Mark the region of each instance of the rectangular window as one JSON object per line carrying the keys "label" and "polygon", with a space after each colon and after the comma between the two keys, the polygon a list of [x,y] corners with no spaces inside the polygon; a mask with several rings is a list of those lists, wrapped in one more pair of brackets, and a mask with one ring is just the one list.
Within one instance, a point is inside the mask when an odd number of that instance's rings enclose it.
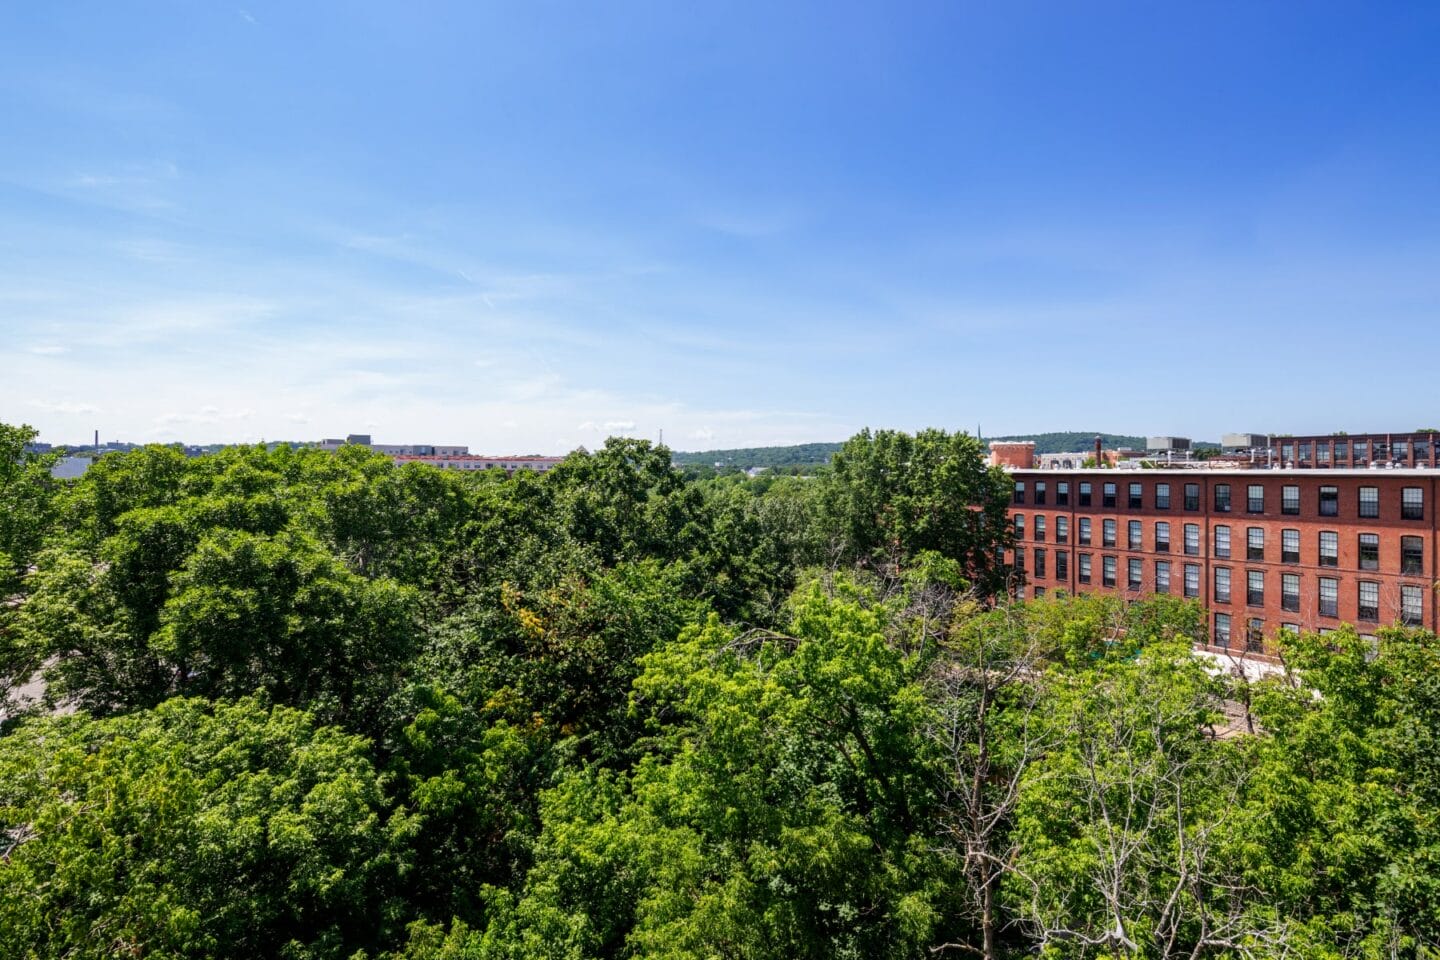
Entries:
{"label": "rectangular window", "polygon": [[1324,442],[1320,442],[1316,444],[1316,457],[1317,465],[1329,467],[1330,463],[1330,447],[1328,443]]}
{"label": "rectangular window", "polygon": [[1370,581],[1360,581],[1358,585],[1358,595],[1357,618],[1363,621],[1376,622],[1379,618],[1379,583]]}
{"label": "rectangular window", "polygon": [[1260,571],[1247,571],[1247,605],[1264,607],[1264,573]]}
{"label": "rectangular window", "polygon": [[1215,613],[1214,618],[1214,645],[1229,648],[1231,639],[1231,616],[1224,613]]}
{"label": "rectangular window", "polygon": [[1083,517],[1078,519],[1078,541],[1079,545],[1090,546],[1092,541],[1092,523],[1091,518]]}
{"label": "rectangular window", "polygon": [[1251,618],[1248,622],[1245,647],[1247,652],[1258,653],[1263,651],[1264,620],[1257,618]]}
{"label": "rectangular window", "polygon": [[1303,442],[1299,444],[1299,460],[1302,466],[1309,466],[1311,459],[1311,442]]}
{"label": "rectangular window", "polygon": [[1398,440],[1393,443],[1393,460],[1408,463],[1409,459],[1409,442],[1404,440]]}
{"label": "rectangular window", "polygon": [[1034,550],[1034,559],[1033,557],[1034,569],[1033,576],[1036,578],[1046,578],[1047,574],[1047,551],[1041,547]]}
{"label": "rectangular window", "polygon": [[1229,558],[1231,554],[1230,526],[1226,525],[1217,525],[1214,529],[1214,541],[1213,556],[1217,558]]}
{"label": "rectangular window", "polygon": [[1247,532],[1247,560],[1254,561],[1264,561],[1264,529],[1259,527],[1248,527]]}
{"label": "rectangular window", "polygon": [[1379,492],[1378,487],[1368,486],[1363,486],[1359,488],[1358,509],[1358,516],[1362,518],[1379,518]]}
{"label": "rectangular window", "polygon": [[1107,518],[1102,520],[1102,546],[1107,547],[1114,547],[1116,543],[1117,521],[1112,518]]}
{"label": "rectangular window", "polygon": [[1337,465],[1348,460],[1349,456],[1349,445],[1347,440],[1337,440],[1335,443],[1335,458]]}
{"label": "rectangular window", "polygon": [[1198,511],[1200,508],[1200,485],[1195,483],[1188,483],[1184,485],[1184,509],[1187,511]]}
{"label": "rectangular window", "polygon": [[1282,498],[1281,513],[1287,515],[1298,515],[1300,511],[1300,489],[1298,485],[1287,485],[1282,488]]}
{"label": "rectangular window", "polygon": [[1320,486],[1319,491],[1319,516],[1338,516],[1338,488],[1334,486]]}
{"label": "rectangular window", "polygon": [[1014,568],[1017,573],[1023,574],[1026,570],[1026,552],[1024,547],[1017,547],[1014,550]]}
{"label": "rectangular window", "polygon": [[1139,559],[1129,559],[1127,562],[1127,586],[1130,591],[1141,591],[1143,583],[1143,575],[1142,570],[1143,561]]}
{"label": "rectangular window", "polygon": [[1116,506],[1117,494],[1117,484],[1113,482],[1104,482],[1102,489],[1102,506],[1108,508],[1112,508]]}
{"label": "rectangular window", "polygon": [[1184,553],[1187,555],[1198,556],[1200,552],[1199,545],[1199,537],[1200,529],[1198,524],[1185,524],[1183,529],[1184,541]]}
{"label": "rectangular window", "polygon": [[1026,484],[1022,481],[1016,481],[1014,484],[1013,503],[1018,505],[1026,503]]}
{"label": "rectangular window", "polygon": [[1369,460],[1369,441],[1358,439],[1354,441],[1354,462],[1358,465],[1363,465]]}
{"label": "rectangular window", "polygon": [[1034,589],[1033,594],[1034,598],[1038,600],[1044,598],[1046,594],[1044,587],[1036,586]]}
{"label": "rectangular window", "polygon": [[1081,506],[1090,506],[1092,502],[1092,484],[1088,481],[1080,481],[1078,491],[1078,504]]}
{"label": "rectangular window", "polygon": [[1155,508],[1166,510],[1170,509],[1170,499],[1171,495],[1169,483],[1157,483],[1155,489]]}
{"label": "rectangular window", "polygon": [[1128,508],[1134,510],[1143,509],[1143,487],[1141,483],[1136,482],[1128,483]]}
{"label": "rectangular window", "polygon": [[1296,612],[1300,611],[1300,574],[1284,573],[1282,577],[1282,593],[1281,604],[1283,610]]}
{"label": "rectangular window", "polygon": [[1196,564],[1184,564],[1184,596],[1191,598],[1197,598],[1200,594],[1200,566]]}
{"label": "rectangular window", "polygon": [[1431,456],[1431,444],[1429,440],[1416,440],[1414,444],[1415,460],[1417,464],[1423,463],[1428,464]]}
{"label": "rectangular window", "polygon": [[1338,580],[1334,578],[1323,577],[1319,579],[1319,594],[1318,611],[1321,616],[1332,617],[1338,616]]}
{"label": "rectangular window", "polygon": [[1156,561],[1155,566],[1155,592],[1164,594],[1170,591],[1170,561]]}
{"label": "rectangular window", "polygon": [[1107,587],[1114,587],[1116,583],[1116,575],[1117,559],[1113,556],[1104,556],[1102,559],[1102,584]]}
{"label": "rectangular window", "polygon": [[1319,565],[1323,567],[1338,567],[1338,533],[1331,531],[1321,531],[1319,535]]}
{"label": "rectangular window", "polygon": [[1169,522],[1161,521],[1155,522],[1155,546],[1154,548],[1156,552],[1170,552],[1170,526]]}
{"label": "rectangular window", "polygon": [[1014,536],[1016,540],[1023,540],[1025,537],[1025,532],[1026,528],[1024,515],[1017,515],[1013,516]]}
{"label": "rectangular window", "polygon": [[1229,603],[1231,599],[1231,572],[1229,568],[1217,567],[1214,571],[1213,598],[1216,603]]}
{"label": "rectangular window", "polygon": [[1088,584],[1091,582],[1092,574],[1092,555],[1087,553],[1080,553],[1078,556],[1078,570],[1077,574],[1078,582]]}
{"label": "rectangular window", "polygon": [[1247,486],[1247,512],[1252,513],[1263,513],[1265,508],[1264,505],[1264,489],[1263,485],[1257,484],[1251,484]]}
{"label": "rectangular window", "polygon": [[1379,535],[1370,533],[1362,533],[1358,535],[1359,549],[1359,569],[1369,571],[1379,571]]}
{"label": "rectangular window", "polygon": [[1285,465],[1292,464],[1295,458],[1295,446],[1293,442],[1286,442],[1281,444],[1281,459]]}
{"label": "rectangular window", "polygon": [[1069,481],[1057,482],[1056,497],[1056,506],[1068,506],[1069,502]]}
{"label": "rectangular window", "polygon": [[1068,542],[1068,518],[1064,516],[1057,516],[1055,519],[1056,532],[1055,541],[1061,544]]}
{"label": "rectangular window", "polygon": [[1069,555],[1067,551],[1057,551],[1055,558],[1055,574],[1057,579],[1062,581],[1068,579],[1068,559]]}
{"label": "rectangular window", "polygon": [[1046,538],[1046,517],[1042,515],[1036,515],[1034,518],[1034,540],[1038,542],[1044,542]]}
{"label": "rectangular window", "polygon": [[1231,508],[1231,489],[1229,484],[1217,484],[1214,488],[1214,510],[1217,512],[1230,512]]}
{"label": "rectangular window", "polygon": [[1034,483],[1034,505],[1045,505],[1047,500],[1047,484],[1041,480]]}
{"label": "rectangular window", "polygon": [[1418,576],[1423,574],[1423,538],[1416,536],[1403,536],[1401,540],[1401,575],[1409,575]]}
{"label": "rectangular window", "polygon": [[1131,550],[1138,550],[1142,549],[1142,522],[1138,520],[1132,520],[1127,522],[1127,548]]}
{"label": "rectangular window", "polygon": [[1420,520],[1424,518],[1423,497],[1423,489],[1418,487],[1407,487],[1402,489],[1402,508],[1401,513],[1402,519],[1411,520]]}
{"label": "rectangular window", "polygon": [[1414,626],[1423,625],[1423,600],[1422,587],[1406,585],[1401,587],[1401,620],[1405,625]]}
{"label": "rectangular window", "polygon": [[1296,529],[1283,529],[1282,534],[1282,563],[1300,563],[1300,531]]}

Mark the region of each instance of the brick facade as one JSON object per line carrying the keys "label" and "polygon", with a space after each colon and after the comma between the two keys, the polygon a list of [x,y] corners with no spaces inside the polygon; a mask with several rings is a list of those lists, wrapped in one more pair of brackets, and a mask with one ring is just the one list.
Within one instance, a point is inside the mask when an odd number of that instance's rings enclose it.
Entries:
{"label": "brick facade", "polygon": [[[1230,643],[1215,646],[1256,651],[1283,624],[1309,631],[1330,629],[1348,621],[1362,634],[1404,620],[1435,631],[1437,624],[1437,498],[1440,476],[1425,470],[1184,470],[1012,471],[1017,493],[1010,509],[1025,574],[1021,591],[1113,592],[1135,597],[1161,592],[1186,596],[1186,567],[1192,566],[1193,595],[1207,606],[1212,639],[1218,641],[1226,623],[1215,615],[1229,616]],[[1083,556],[1089,555],[1089,582],[1084,582]],[[1114,546],[1106,546],[1107,531],[1113,527]],[[1089,544],[1080,542],[1088,525]],[[1113,567],[1114,584],[1104,582]],[[1168,563],[1168,590],[1162,586]],[[1088,505],[1082,489],[1089,484]]]}

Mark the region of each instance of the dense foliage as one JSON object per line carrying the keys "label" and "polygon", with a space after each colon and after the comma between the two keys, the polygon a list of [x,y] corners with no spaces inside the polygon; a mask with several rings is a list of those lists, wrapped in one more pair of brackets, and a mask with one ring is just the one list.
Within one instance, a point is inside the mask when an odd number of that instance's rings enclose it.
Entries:
{"label": "dense foliage", "polygon": [[1440,647],[1423,631],[1384,629],[1374,649],[1351,631],[1282,639],[1283,670],[1256,684],[1216,673],[1190,652],[1205,630],[1204,612],[1186,600],[1067,597],[1007,603],[1005,483],[966,434],[865,432],[847,442],[820,476],[687,480],[663,447],[616,439],[543,475],[443,472],[366,452],[235,448],[191,460],[160,446],[104,457],[79,481],[53,482],[23,428],[0,428],[6,459],[0,474],[0,670],[12,696],[0,741],[0,954],[6,957],[469,958],[1095,958],[1433,958],[1440,940]]}

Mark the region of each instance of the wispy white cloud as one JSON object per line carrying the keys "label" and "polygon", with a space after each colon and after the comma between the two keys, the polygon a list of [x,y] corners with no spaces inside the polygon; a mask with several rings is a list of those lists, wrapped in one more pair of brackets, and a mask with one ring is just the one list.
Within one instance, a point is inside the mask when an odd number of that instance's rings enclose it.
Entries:
{"label": "wispy white cloud", "polygon": [[231,409],[225,410],[213,405],[206,405],[193,412],[167,412],[154,418],[155,423],[167,425],[190,424],[206,424],[206,425],[249,420],[255,416],[256,411],[250,408]]}
{"label": "wispy white cloud", "polygon": [[69,352],[70,348],[64,345],[49,343],[37,344],[27,348],[27,352],[39,356],[58,356]]}
{"label": "wispy white cloud", "polygon": [[101,412],[99,408],[93,404],[68,400],[59,401],[39,399],[28,400],[29,405],[47,412],[68,415],[93,414]]}

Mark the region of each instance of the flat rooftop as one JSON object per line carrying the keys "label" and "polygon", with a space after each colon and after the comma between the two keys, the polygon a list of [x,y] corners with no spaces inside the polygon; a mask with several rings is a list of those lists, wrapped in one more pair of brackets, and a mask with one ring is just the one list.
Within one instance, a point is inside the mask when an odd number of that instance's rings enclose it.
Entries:
{"label": "flat rooftop", "polygon": [[1107,468],[1049,468],[1043,467],[1021,468],[1005,466],[1005,472],[1047,475],[1066,474],[1088,474],[1105,477],[1162,475],[1177,476],[1212,475],[1262,477],[1267,475],[1332,477],[1341,476],[1363,477],[1381,474],[1400,474],[1412,476],[1440,476],[1440,468],[1418,467],[1334,468],[1230,467],[1203,467]]}

